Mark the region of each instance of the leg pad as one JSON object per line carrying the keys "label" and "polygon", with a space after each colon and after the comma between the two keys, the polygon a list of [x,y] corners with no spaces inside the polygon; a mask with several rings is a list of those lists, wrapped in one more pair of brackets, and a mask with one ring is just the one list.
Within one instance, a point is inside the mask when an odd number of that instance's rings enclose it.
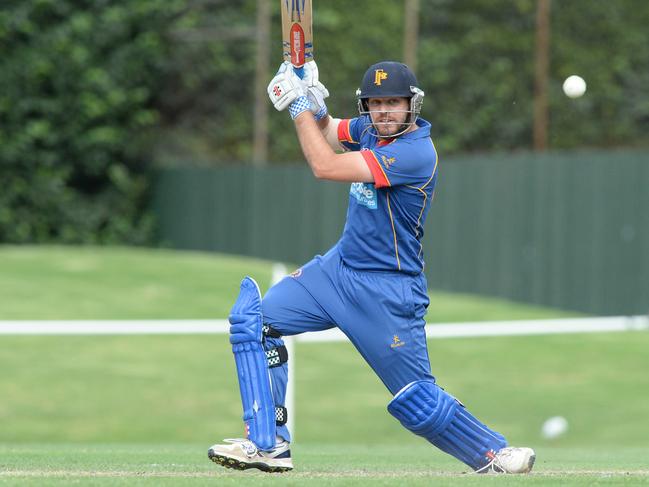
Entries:
{"label": "leg pad", "polygon": [[479,469],[490,462],[496,452],[507,445],[505,438],[476,419],[461,403],[430,380],[423,380],[410,383],[398,392],[388,406],[388,411],[400,421],[402,425],[414,433],[425,438],[434,445],[475,469]]}
{"label": "leg pad", "polygon": [[242,282],[239,296],[232,309],[229,319],[231,325],[230,330],[230,340],[235,360],[243,408],[243,417],[248,437],[261,450],[270,450],[275,447],[276,435],[276,413],[272,393],[268,364],[269,359],[264,350],[262,339],[262,329],[261,296],[258,286],[253,279],[246,277]]}

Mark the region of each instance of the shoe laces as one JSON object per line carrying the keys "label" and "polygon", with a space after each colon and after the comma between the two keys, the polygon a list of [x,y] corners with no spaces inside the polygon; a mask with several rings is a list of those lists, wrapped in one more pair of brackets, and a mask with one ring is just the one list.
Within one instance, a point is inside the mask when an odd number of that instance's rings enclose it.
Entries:
{"label": "shoe laces", "polygon": [[507,473],[507,471],[502,465],[501,461],[512,455],[511,450],[504,450],[496,453],[492,460],[484,466],[479,469],[475,470],[477,474],[489,472]]}
{"label": "shoe laces", "polygon": [[237,444],[241,447],[244,452],[250,457],[254,456],[258,451],[256,445],[251,441],[247,439],[237,438],[233,438],[231,439],[224,439],[225,443]]}

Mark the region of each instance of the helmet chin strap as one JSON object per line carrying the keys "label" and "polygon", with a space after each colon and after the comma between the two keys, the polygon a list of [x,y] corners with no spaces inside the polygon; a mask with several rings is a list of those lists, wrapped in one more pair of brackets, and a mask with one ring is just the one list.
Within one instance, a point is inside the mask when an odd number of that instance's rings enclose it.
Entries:
{"label": "helmet chin strap", "polygon": [[[392,125],[396,123],[391,121],[387,122],[372,122],[371,111],[367,110],[364,110],[359,112],[362,115],[368,115],[370,119],[370,123],[366,125],[365,131],[368,131],[369,134],[377,138],[384,139],[389,139],[397,137],[407,132],[417,120],[418,115],[411,110],[405,110],[381,111],[381,113],[408,113],[408,117],[411,121],[400,123],[399,126],[400,130],[396,134],[384,135],[380,135],[379,127],[383,125]],[[369,132],[370,127],[374,127],[374,132]]]}

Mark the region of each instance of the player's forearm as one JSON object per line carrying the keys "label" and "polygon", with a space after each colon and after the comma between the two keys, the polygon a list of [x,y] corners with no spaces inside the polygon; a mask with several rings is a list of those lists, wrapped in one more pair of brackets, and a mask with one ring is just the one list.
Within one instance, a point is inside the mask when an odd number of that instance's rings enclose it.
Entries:
{"label": "player's forearm", "polygon": [[332,119],[330,115],[327,115],[321,119],[317,121],[316,120],[317,125],[321,132],[326,132],[329,127],[331,119]]}
{"label": "player's forearm", "polygon": [[341,120],[328,115],[317,122],[318,126],[326,141],[335,153],[344,152],[345,148],[340,143],[338,136],[338,127],[341,121]]}
{"label": "player's forearm", "polygon": [[[296,130],[302,150],[313,173],[316,178],[327,179],[333,170],[335,153],[326,140],[322,132],[323,129],[319,122],[316,122],[311,112],[305,111],[295,119]],[[325,129],[329,121],[323,123]]]}

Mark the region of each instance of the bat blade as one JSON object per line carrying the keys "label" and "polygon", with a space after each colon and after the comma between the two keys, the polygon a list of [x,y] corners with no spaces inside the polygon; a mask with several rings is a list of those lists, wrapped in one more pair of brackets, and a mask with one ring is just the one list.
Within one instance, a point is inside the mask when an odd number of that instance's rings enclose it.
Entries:
{"label": "bat blade", "polygon": [[314,59],[313,48],[312,21],[312,0],[280,0],[282,17],[283,57],[285,61],[289,61],[296,69],[296,73],[301,77],[303,76],[303,65],[308,62]]}

